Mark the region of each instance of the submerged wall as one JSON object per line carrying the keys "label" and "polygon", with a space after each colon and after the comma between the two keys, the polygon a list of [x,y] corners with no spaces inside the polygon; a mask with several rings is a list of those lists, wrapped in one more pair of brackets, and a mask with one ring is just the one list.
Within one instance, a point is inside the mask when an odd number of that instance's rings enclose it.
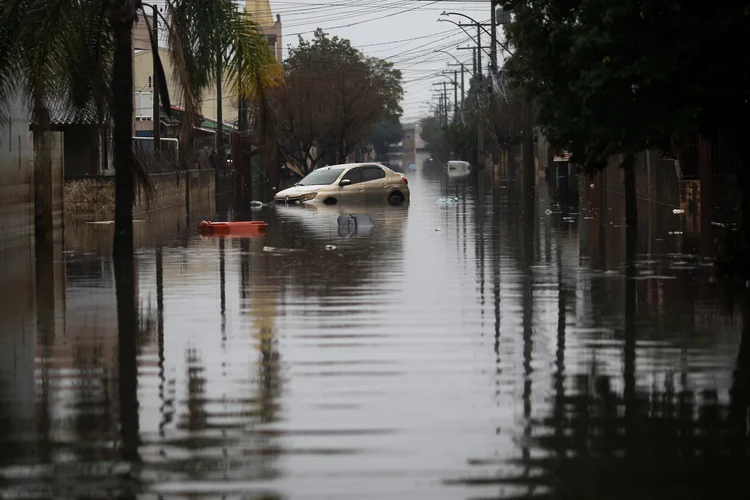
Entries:
{"label": "submerged wall", "polygon": [[[136,202],[133,210],[135,216],[141,216],[152,211],[175,207],[187,207],[192,204],[215,198],[215,176],[213,168],[192,171],[151,174],[150,178],[153,184],[153,191],[149,197],[145,191],[139,189],[136,196]],[[114,176],[102,176],[94,178],[65,180],[65,214],[73,218],[84,220],[112,220],[114,212]]]}

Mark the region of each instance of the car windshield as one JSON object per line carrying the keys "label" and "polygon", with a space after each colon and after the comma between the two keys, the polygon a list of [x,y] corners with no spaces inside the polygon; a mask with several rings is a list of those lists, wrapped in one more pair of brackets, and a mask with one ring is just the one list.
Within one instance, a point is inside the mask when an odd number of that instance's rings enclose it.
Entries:
{"label": "car windshield", "polygon": [[299,182],[299,185],[303,186],[316,185],[330,185],[337,179],[344,170],[343,168],[333,168],[329,169],[323,169],[314,171],[308,175]]}

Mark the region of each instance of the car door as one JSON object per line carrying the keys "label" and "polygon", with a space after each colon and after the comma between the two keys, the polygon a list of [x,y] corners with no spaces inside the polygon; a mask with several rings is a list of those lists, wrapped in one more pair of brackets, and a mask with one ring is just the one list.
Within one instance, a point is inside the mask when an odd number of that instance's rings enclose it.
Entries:
{"label": "car door", "polygon": [[355,167],[346,172],[341,181],[347,180],[351,183],[340,187],[340,193],[339,197],[341,202],[346,202],[350,203],[364,200],[364,189],[362,179],[362,167]]}
{"label": "car door", "polygon": [[364,193],[366,201],[383,201],[387,200],[389,187],[385,172],[381,167],[375,166],[367,166],[362,168],[362,184],[364,188]]}

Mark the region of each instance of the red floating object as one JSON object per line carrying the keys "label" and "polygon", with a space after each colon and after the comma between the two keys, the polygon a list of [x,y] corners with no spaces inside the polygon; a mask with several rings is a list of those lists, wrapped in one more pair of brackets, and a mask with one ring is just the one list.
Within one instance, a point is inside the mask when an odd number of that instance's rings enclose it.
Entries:
{"label": "red floating object", "polygon": [[250,237],[259,237],[264,235],[267,227],[267,223],[262,221],[217,222],[201,221],[198,226],[198,229],[201,234],[212,236],[227,236]]}

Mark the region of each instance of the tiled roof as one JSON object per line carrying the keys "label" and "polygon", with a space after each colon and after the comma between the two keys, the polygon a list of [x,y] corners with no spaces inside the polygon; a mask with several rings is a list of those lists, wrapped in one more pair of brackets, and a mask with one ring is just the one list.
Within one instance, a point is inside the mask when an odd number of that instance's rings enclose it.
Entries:
{"label": "tiled roof", "polygon": [[49,103],[48,108],[51,124],[56,125],[94,125],[98,122],[96,108],[92,103],[85,108],[80,110],[74,109],[72,105],[61,100],[57,100]]}

